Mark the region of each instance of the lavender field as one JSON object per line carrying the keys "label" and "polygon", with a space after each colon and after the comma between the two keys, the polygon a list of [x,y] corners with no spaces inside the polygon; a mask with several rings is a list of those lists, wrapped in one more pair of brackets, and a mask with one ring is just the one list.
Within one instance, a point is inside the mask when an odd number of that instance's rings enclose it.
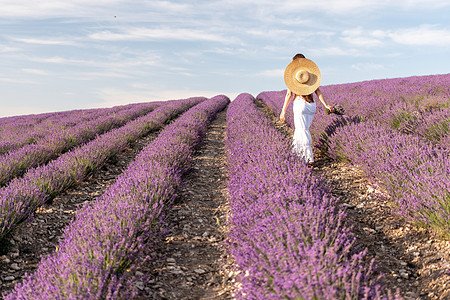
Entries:
{"label": "lavender field", "polygon": [[[345,115],[327,115],[320,103],[311,128],[317,165],[311,169],[291,152],[293,122],[292,107],[287,112],[285,125],[278,120],[286,91],[264,91],[257,95],[242,93],[233,100],[224,95],[126,105],[111,108],[0,118],[0,283],[3,299],[389,299],[450,299],[450,74],[359,82],[321,87],[327,102],[345,107]],[[211,203],[221,198],[221,208],[195,206],[196,199],[204,198]],[[210,178],[221,182],[222,190],[211,184]],[[213,256],[211,246],[218,250]],[[70,197],[78,202],[68,203]],[[93,185],[101,186],[93,192]]]}

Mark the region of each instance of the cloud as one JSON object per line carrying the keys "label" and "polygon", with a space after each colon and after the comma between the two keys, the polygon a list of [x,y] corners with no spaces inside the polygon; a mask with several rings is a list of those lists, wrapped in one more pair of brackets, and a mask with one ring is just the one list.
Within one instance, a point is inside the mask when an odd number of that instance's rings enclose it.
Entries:
{"label": "cloud", "polygon": [[322,0],[308,1],[304,0],[302,1],[290,1],[282,2],[281,9],[285,11],[290,12],[297,11],[295,12],[310,11],[312,10],[317,11],[323,11],[328,13],[332,13],[347,14],[350,12],[354,12],[364,10],[370,10],[374,8],[389,2],[386,0],[377,1],[353,0]]}
{"label": "cloud", "polygon": [[109,41],[141,41],[164,40],[198,41],[205,41],[227,43],[235,43],[239,42],[236,38],[208,32],[203,30],[182,28],[156,28],[132,27],[131,28],[125,29],[118,32],[114,32],[107,30],[95,33],[89,35],[89,38],[94,40]]}
{"label": "cloud", "polygon": [[266,77],[278,77],[276,78],[283,77],[284,75],[284,69],[273,69],[269,70],[264,70],[258,73],[258,75]]}
{"label": "cloud", "polygon": [[30,57],[27,59],[34,62],[43,63],[62,64],[73,64],[86,63],[86,61],[81,60],[69,59],[62,57],[58,56],[54,56],[52,57]]}
{"label": "cloud", "polygon": [[296,32],[292,30],[280,29],[272,29],[266,30],[258,28],[257,29],[255,28],[256,29],[251,29],[246,31],[246,34],[248,34],[259,37],[263,37],[273,39],[275,38],[278,39],[281,37],[288,38],[288,37],[292,37],[292,35],[296,33]]}
{"label": "cloud", "polygon": [[6,53],[10,52],[9,53],[18,51],[18,48],[8,46],[4,46],[0,45],[0,53]]}
{"label": "cloud", "polygon": [[0,82],[10,83],[17,84],[25,84],[23,85],[30,84],[38,84],[38,82],[36,81],[31,80],[27,79],[7,78],[9,77],[0,77]]}
{"label": "cloud", "polygon": [[369,55],[364,51],[361,51],[357,49],[352,48],[346,49],[345,48],[336,46],[331,46],[333,47],[313,48],[308,51],[314,56],[365,56]]}
{"label": "cloud", "polygon": [[73,40],[63,39],[54,39],[40,38],[42,39],[36,38],[18,38],[12,37],[11,40],[28,44],[50,45],[68,45],[73,46],[78,44]]}
{"label": "cloud", "polygon": [[[364,12],[385,11],[386,9],[393,8],[403,10],[417,9],[419,6],[426,10],[435,10],[450,6],[450,2],[447,0],[436,0],[432,1],[426,0],[396,0],[398,1],[384,0],[371,1],[361,0],[317,0],[313,1],[305,0],[298,0],[296,1],[287,1],[276,3],[276,9],[287,12],[321,11],[332,14],[342,14],[346,15],[351,14],[355,14],[359,12]],[[263,2],[266,5],[273,1],[267,0]],[[260,2],[255,0],[250,2]]]}
{"label": "cloud", "polygon": [[383,45],[383,42],[379,39],[385,36],[379,31],[368,31],[364,30],[360,27],[352,29],[343,31],[341,39],[342,40],[352,45],[360,47],[365,47],[369,48]]}
{"label": "cloud", "polygon": [[402,0],[398,2],[404,7],[410,8],[417,8],[417,6],[423,6],[430,9],[437,9],[450,6],[450,2],[447,0],[435,0],[431,1],[427,0]]}
{"label": "cloud", "polygon": [[131,76],[123,73],[114,72],[110,71],[105,71],[103,72],[80,72],[70,73],[69,75],[65,75],[64,77],[72,80],[86,81],[97,80],[104,78],[131,78]]}
{"label": "cloud", "polygon": [[135,0],[131,2],[127,0],[72,0],[68,1],[52,0],[2,0],[2,8],[0,12],[0,17],[13,19],[18,18],[36,19],[49,18],[88,18],[98,20],[112,19],[116,15],[118,20],[126,20],[143,21],[152,16],[163,22],[167,16],[178,16],[181,20],[195,16],[210,16],[210,20],[214,19],[214,15],[223,13],[250,12],[259,17],[273,15],[274,13],[283,15],[287,13],[292,14],[315,12],[322,12],[341,15],[356,14],[360,12],[369,12],[374,10],[383,11],[390,8],[394,8],[403,10],[416,9],[418,6],[427,10],[439,9],[450,5],[449,0],[400,0],[396,1],[386,0],[369,1],[365,0],[318,0],[312,1],[308,0],[286,1],[279,2],[271,0],[222,0],[181,3],[177,1],[157,1]]}
{"label": "cloud", "polygon": [[429,25],[425,24],[417,27],[407,28],[403,28],[395,30],[389,30],[385,31],[381,30],[366,30],[360,27],[343,31],[341,39],[349,44],[359,47],[365,47],[369,48],[383,46],[386,42],[388,38],[396,43],[411,46],[450,46],[450,29],[446,28],[440,28],[436,25]]}
{"label": "cloud", "polygon": [[76,17],[80,18],[88,15],[93,16],[101,11],[105,11],[108,7],[111,8],[120,1],[112,0],[99,0],[95,1],[83,0],[73,0],[69,1],[47,0],[38,1],[28,0],[2,0],[2,10],[0,10],[0,16],[7,18],[30,18],[34,19],[58,17]]}
{"label": "cloud", "polygon": [[366,71],[379,70],[384,69],[384,66],[379,64],[371,63],[360,63],[358,64],[353,64],[351,67],[356,70],[361,71]]}
{"label": "cloud", "polygon": [[2,0],[2,8],[0,11],[0,17],[11,18],[44,19],[42,18],[67,18],[82,19],[89,18],[97,20],[112,20],[116,16],[117,20],[130,19],[137,21],[147,20],[144,16],[155,15],[155,12],[163,12],[168,15],[171,14],[180,14],[185,13],[191,10],[193,4],[184,4],[173,1],[162,1],[134,0],[131,2],[127,0],[72,0],[68,1],[52,0]]}
{"label": "cloud", "polygon": [[48,72],[44,70],[36,69],[34,69],[24,68],[20,70],[24,73],[26,73],[36,75],[49,75],[49,73]]}
{"label": "cloud", "polygon": [[400,29],[395,31],[391,31],[386,34],[394,41],[400,44],[410,45],[415,46],[450,46],[450,29],[441,29],[436,26],[430,25],[421,25],[421,26],[413,28]]}

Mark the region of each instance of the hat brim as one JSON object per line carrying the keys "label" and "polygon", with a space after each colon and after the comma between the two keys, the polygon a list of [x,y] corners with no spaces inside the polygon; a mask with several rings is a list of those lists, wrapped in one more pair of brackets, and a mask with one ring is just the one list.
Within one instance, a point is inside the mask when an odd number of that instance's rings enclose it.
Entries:
{"label": "hat brim", "polygon": [[[317,65],[312,61],[308,59],[304,58],[297,58],[290,63],[286,68],[284,74],[284,80],[288,88],[293,92],[298,95],[307,95],[311,94],[317,90],[320,85],[321,79],[321,74],[319,69]],[[296,73],[302,70],[306,70],[309,74],[309,80],[304,83],[300,83],[296,78]]]}

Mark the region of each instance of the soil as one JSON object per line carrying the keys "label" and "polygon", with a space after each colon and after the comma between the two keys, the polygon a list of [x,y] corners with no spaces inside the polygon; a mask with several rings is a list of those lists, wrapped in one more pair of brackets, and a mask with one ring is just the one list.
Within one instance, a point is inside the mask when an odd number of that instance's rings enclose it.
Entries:
{"label": "soil", "polygon": [[193,157],[192,167],[188,173],[183,176],[183,183],[178,192],[178,198],[173,205],[168,214],[167,221],[171,225],[163,247],[156,251],[157,258],[140,266],[138,271],[140,275],[145,275],[149,280],[134,282],[140,290],[139,299],[231,299],[234,282],[233,262],[227,253],[225,240],[228,209],[226,185],[226,158],[224,146],[226,119],[226,110],[223,110],[212,122],[202,142],[198,147]]}

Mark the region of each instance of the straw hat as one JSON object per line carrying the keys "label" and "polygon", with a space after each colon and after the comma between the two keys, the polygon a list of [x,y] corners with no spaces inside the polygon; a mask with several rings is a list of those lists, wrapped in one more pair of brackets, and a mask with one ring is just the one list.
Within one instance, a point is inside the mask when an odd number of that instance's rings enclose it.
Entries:
{"label": "straw hat", "polygon": [[314,62],[308,59],[304,58],[297,58],[290,63],[286,68],[284,74],[284,80],[288,88],[293,92],[298,95],[308,95],[313,93],[320,86],[321,76],[320,70]]}

